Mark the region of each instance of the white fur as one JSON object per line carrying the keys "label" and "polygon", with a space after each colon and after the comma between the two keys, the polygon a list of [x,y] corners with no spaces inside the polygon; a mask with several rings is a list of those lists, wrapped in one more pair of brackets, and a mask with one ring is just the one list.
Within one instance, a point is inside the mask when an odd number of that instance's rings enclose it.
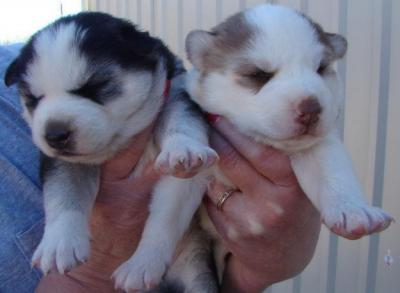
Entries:
{"label": "white fur", "polygon": [[[236,73],[230,70],[209,72],[200,83],[201,74],[196,70],[192,70],[188,76],[188,86],[193,98],[197,102],[208,112],[220,114],[230,120],[243,132],[262,142],[290,152],[306,148],[317,142],[319,137],[332,130],[338,117],[341,104],[341,96],[338,90],[336,75],[332,74],[322,78],[316,71],[322,58],[323,48],[306,20],[289,9],[278,6],[264,5],[246,11],[245,16],[249,24],[256,33],[255,37],[238,58],[246,59],[248,63],[256,64],[259,68],[268,72],[277,71],[276,76],[258,92],[254,93],[235,82]],[[294,121],[297,103],[310,96],[316,96],[324,110],[314,136],[306,136],[298,137],[303,129]],[[285,25],[281,25],[284,18]]]}
{"label": "white fur", "polygon": [[[54,120],[71,124],[74,130],[74,136],[76,143],[76,156],[61,157],[65,160],[73,162],[92,163],[98,163],[104,160],[121,147],[121,143],[126,141],[139,132],[153,121],[161,103],[160,97],[164,89],[164,84],[156,81],[164,79],[164,68],[159,68],[154,74],[145,71],[127,72],[112,63],[97,64],[96,69],[105,67],[109,69],[114,68],[114,77],[122,81],[122,93],[104,106],[95,104],[91,101],[74,96],[69,91],[79,88],[89,77],[91,73],[89,62],[74,44],[78,29],[74,23],[59,26],[58,32],[46,31],[39,35],[34,44],[36,55],[29,67],[26,78],[34,95],[38,97],[43,96],[32,117],[26,110],[24,115],[31,124],[34,142],[49,156],[55,156],[56,152],[47,144],[44,138],[45,126],[49,121]],[[150,95],[154,99],[147,99]],[[158,86],[152,89],[153,84]]]}
{"label": "white fur", "polygon": [[[114,273],[116,286],[128,291],[133,289],[142,290],[158,284],[172,260],[178,242],[182,237],[201,202],[206,186],[207,168],[217,160],[217,154],[208,147],[207,128],[197,111],[192,109],[190,102],[182,93],[183,77],[175,77],[169,97],[163,97],[167,75],[164,60],[160,57],[155,70],[144,70],[139,67],[126,70],[118,65],[115,60],[103,60],[101,64],[94,63],[85,52],[80,52],[79,42],[86,34],[73,22],[44,29],[35,37],[33,45],[35,53],[27,67],[24,79],[26,86],[33,96],[41,99],[32,112],[26,106],[24,115],[31,127],[35,144],[48,156],[55,157],[46,173],[43,187],[46,222],[44,236],[34,254],[32,261],[46,273],[55,265],[61,274],[89,257],[89,218],[99,186],[100,164],[132,143],[132,137],[151,125],[156,119],[164,102],[165,106],[160,116],[154,132],[142,157],[132,176],[140,176],[146,163],[157,163],[165,167],[164,173],[173,174],[180,165],[184,165],[184,172],[201,172],[193,178],[180,179],[169,176],[162,177],[155,187],[151,203],[149,216],[139,245],[134,255]],[[119,88],[110,99],[101,104],[71,93],[86,83],[93,73],[103,71],[112,75],[112,79]],[[73,156],[61,154],[50,146],[45,139],[47,124],[55,121],[69,125],[73,132]]]}
{"label": "white fur", "polygon": [[157,184],[153,193],[153,197],[150,208],[150,215],[145,226],[140,243],[133,256],[116,270],[113,276],[116,280],[116,286],[125,290],[140,290],[153,288],[159,283],[168,266],[171,265],[172,259],[178,243],[187,229],[195,212],[200,204],[205,190],[207,174],[203,172],[191,179],[182,179],[171,177],[164,177]]}
{"label": "white fur", "polygon": [[62,273],[73,268],[78,264],[86,261],[89,257],[90,246],[89,241],[89,229],[86,218],[82,213],[74,211],[70,211],[61,213],[54,221],[49,222],[45,227],[43,238],[33,255],[31,263],[39,265],[43,272],[47,274],[55,265],[58,271]]}
{"label": "white fur", "polygon": [[[207,146],[208,140],[205,128],[201,127],[196,119],[191,119],[185,105],[168,101],[165,110],[169,115],[162,114],[156,130],[161,150],[157,157],[155,166],[162,169],[164,173],[174,174],[177,167],[182,167],[187,174],[193,171],[200,172],[192,178],[182,179],[169,176],[163,177],[155,186],[150,207],[150,213],[145,226],[140,243],[132,257],[120,266],[113,274],[117,287],[126,290],[142,290],[155,287],[161,280],[167,269],[172,263],[173,257],[179,241],[181,240],[202,200],[206,187],[206,179],[209,173],[206,169],[215,162],[217,156],[215,152]],[[177,97],[176,92],[183,87],[182,76],[174,79],[172,86],[170,97]],[[149,146],[146,153],[151,155],[153,146]],[[150,157],[151,162],[155,159]]]}
{"label": "white fur", "polygon": [[[388,226],[393,219],[381,209],[368,206],[364,197],[348,156],[336,130],[337,122],[343,103],[340,85],[333,69],[329,67],[323,76],[316,72],[324,56],[324,45],[320,41],[317,34],[308,20],[291,9],[274,5],[260,5],[245,11],[244,17],[253,34],[245,47],[237,50],[222,68],[203,72],[206,67],[198,64],[205,54],[212,55],[213,47],[191,48],[190,42],[196,43],[196,40],[189,40],[188,54],[196,67],[188,74],[187,85],[192,97],[205,111],[226,117],[242,132],[256,140],[275,147],[287,153],[290,157],[293,168],[302,188],[321,213],[323,222],[335,232],[345,237],[356,237],[383,230]],[[238,74],[235,68],[240,65],[241,60],[245,60],[266,72],[276,72],[272,79],[255,92],[237,82]],[[296,121],[296,108],[300,102],[310,96],[316,97],[322,109],[317,126],[312,132],[303,136],[301,126]],[[265,229],[254,219],[249,217],[249,230],[255,234],[265,233]],[[341,43],[338,52],[343,51],[336,58],[341,57],[345,52]],[[283,214],[283,209],[279,206],[276,214]],[[217,264],[221,266],[221,255],[217,260]],[[216,175],[221,179],[221,171],[217,171]],[[225,179],[228,186],[235,186]],[[339,46],[335,41],[332,46]],[[194,38],[196,34],[188,36]]]}
{"label": "white fur", "polygon": [[376,224],[381,225],[381,229],[386,228],[390,223],[391,219],[384,211],[378,208],[368,206],[358,181],[356,177],[350,160],[338,136],[330,134],[322,142],[308,150],[291,156],[291,162],[300,184],[310,199],[320,212],[324,223],[330,228],[338,229],[345,234],[350,234],[357,229],[364,228],[366,234],[371,232],[372,227]]}
{"label": "white fur", "polygon": [[159,154],[155,163],[156,168],[171,173],[181,166],[185,172],[189,173],[192,172],[196,172],[199,167],[209,167],[216,161],[209,158],[214,158],[218,155],[210,148],[205,148],[203,143],[200,142],[196,139],[191,138],[181,134],[175,134],[166,138],[160,154]]}

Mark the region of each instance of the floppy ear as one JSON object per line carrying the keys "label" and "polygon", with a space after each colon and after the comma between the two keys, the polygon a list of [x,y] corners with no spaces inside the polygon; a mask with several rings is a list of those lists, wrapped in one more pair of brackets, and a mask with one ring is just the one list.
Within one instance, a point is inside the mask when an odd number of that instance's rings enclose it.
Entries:
{"label": "floppy ear", "polygon": [[5,85],[8,87],[17,82],[19,79],[20,72],[19,71],[19,60],[18,58],[14,60],[8,67],[5,74],[4,81]]}
{"label": "floppy ear", "polygon": [[208,60],[207,60],[211,53],[214,49],[214,42],[215,36],[211,33],[206,31],[200,30],[195,30],[190,32],[186,39],[185,45],[188,58],[195,68],[201,71],[205,70]]}
{"label": "floppy ear", "polygon": [[335,59],[339,59],[343,57],[346,53],[347,49],[347,40],[342,36],[338,34],[329,33],[325,33],[330,45],[330,47],[332,50],[333,55]]}

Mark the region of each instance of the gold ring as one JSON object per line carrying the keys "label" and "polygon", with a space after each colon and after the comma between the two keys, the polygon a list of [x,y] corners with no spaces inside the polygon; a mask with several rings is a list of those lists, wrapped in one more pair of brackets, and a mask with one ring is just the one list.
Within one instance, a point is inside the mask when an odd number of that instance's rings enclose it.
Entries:
{"label": "gold ring", "polygon": [[216,206],[217,206],[218,209],[222,210],[222,207],[226,200],[236,191],[238,191],[235,189],[232,189],[228,190],[222,193],[222,194],[219,198]]}

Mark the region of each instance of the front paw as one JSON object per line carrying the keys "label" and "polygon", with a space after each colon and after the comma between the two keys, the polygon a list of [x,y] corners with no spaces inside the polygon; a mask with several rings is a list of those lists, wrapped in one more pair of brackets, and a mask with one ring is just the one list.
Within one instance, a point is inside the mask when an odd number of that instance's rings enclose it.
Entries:
{"label": "front paw", "polygon": [[135,252],[134,256],[124,263],[113,273],[112,277],[115,281],[115,288],[123,290],[126,292],[137,291],[141,292],[155,288],[161,281],[167,267],[166,263],[164,263],[154,250],[152,254],[144,253],[139,254]]}
{"label": "front paw", "polygon": [[381,209],[376,207],[372,207],[362,203],[354,203],[349,202],[345,203],[333,204],[322,210],[322,220],[331,231],[340,236],[350,239],[357,239],[363,236],[382,231],[386,229],[390,225],[393,220],[391,216]]}
{"label": "front paw", "polygon": [[45,275],[52,269],[55,268],[61,273],[68,271],[80,263],[84,262],[88,259],[90,250],[89,236],[89,232],[85,224],[61,215],[55,222],[46,225],[44,235],[32,258],[32,265],[40,268]]}
{"label": "front paw", "polygon": [[155,166],[157,170],[164,174],[171,175],[179,177],[183,177],[195,175],[198,172],[203,169],[211,167],[218,159],[218,155],[213,149],[190,138],[184,137],[179,137],[166,144],[162,149],[156,160]]}

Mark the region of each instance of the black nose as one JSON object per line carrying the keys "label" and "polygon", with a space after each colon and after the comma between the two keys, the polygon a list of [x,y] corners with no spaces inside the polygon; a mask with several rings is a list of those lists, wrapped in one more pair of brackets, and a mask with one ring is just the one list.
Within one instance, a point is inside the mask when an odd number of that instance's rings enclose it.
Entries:
{"label": "black nose", "polygon": [[68,125],[64,123],[56,122],[52,122],[47,125],[46,129],[45,138],[47,142],[51,147],[55,149],[60,150],[67,148],[70,140],[71,134],[71,130],[70,130]]}

